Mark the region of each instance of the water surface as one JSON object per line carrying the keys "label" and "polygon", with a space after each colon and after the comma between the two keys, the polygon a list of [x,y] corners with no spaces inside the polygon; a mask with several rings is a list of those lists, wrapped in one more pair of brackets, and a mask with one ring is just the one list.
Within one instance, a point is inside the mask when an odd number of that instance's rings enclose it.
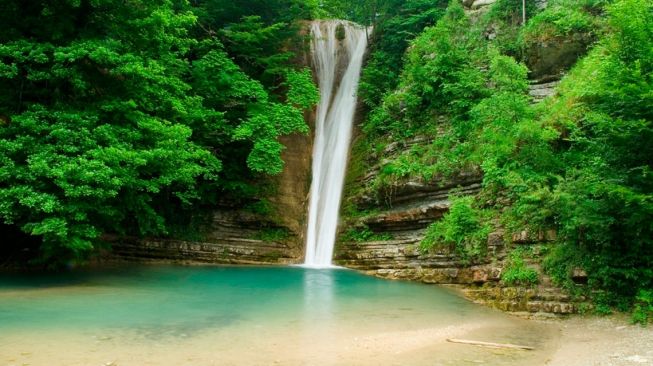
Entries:
{"label": "water surface", "polygon": [[[60,274],[0,275],[0,365],[102,365],[112,362],[116,365],[420,365],[460,365],[473,364],[508,365],[539,364],[551,347],[548,341],[555,331],[548,326],[515,318],[470,303],[446,289],[414,283],[381,280],[346,270],[323,270],[288,267],[234,267],[132,266]],[[531,352],[497,351],[447,343],[448,336],[533,345],[542,351]]]}

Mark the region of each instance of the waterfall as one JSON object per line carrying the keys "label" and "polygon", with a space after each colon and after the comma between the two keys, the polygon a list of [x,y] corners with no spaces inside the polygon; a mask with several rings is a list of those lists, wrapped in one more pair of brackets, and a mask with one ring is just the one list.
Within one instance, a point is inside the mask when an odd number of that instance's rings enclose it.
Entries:
{"label": "waterfall", "polygon": [[313,155],[312,178],[307,235],[305,266],[327,267],[331,264],[338,222],[338,216],[343,188],[353,121],[357,101],[356,94],[364,55],[367,45],[367,34],[366,29],[349,22],[337,21],[317,21],[312,23],[311,30],[313,36],[311,51],[320,91],[320,102],[318,106],[315,127],[315,138]]}

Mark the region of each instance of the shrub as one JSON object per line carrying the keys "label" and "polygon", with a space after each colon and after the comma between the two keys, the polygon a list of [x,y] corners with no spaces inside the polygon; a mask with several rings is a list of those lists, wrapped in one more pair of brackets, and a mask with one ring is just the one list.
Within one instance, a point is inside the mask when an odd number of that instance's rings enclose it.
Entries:
{"label": "shrub", "polygon": [[530,19],[520,34],[521,42],[526,43],[541,41],[545,41],[553,38],[565,36],[576,33],[589,33],[597,29],[597,18],[590,13],[598,5],[587,2],[563,0],[551,3],[547,8]]}
{"label": "shrub", "polygon": [[640,290],[635,300],[635,304],[633,313],[632,317],[632,321],[639,324],[646,325],[653,320],[653,290]]}
{"label": "shrub", "polygon": [[518,285],[531,286],[536,285],[539,281],[539,273],[534,269],[525,265],[524,256],[526,255],[526,251],[521,248],[519,248],[512,251],[509,256],[508,262],[501,275],[501,279],[508,285]]}
{"label": "shrub", "polygon": [[267,228],[263,229],[255,235],[254,239],[260,240],[268,242],[282,242],[287,240],[291,235],[290,231],[285,228]]}
{"label": "shrub", "polygon": [[490,217],[489,212],[473,207],[475,200],[473,196],[467,196],[463,197],[451,197],[452,203],[449,211],[442,219],[430,225],[427,230],[424,238],[421,242],[421,246],[422,250],[427,250],[434,247],[440,247],[445,246],[452,247],[459,256],[464,260],[469,261],[480,257],[485,254],[487,247],[487,238],[493,227],[488,222]]}
{"label": "shrub", "polygon": [[355,242],[357,243],[371,241],[380,241],[391,240],[393,239],[391,235],[386,233],[385,234],[381,234],[373,232],[367,225],[363,225],[361,226],[348,229],[341,237],[341,241],[348,242]]}

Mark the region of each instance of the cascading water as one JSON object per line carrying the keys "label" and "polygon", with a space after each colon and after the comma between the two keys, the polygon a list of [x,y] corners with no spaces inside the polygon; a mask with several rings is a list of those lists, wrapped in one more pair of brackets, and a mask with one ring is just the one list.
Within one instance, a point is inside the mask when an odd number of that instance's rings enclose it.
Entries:
{"label": "cascading water", "polygon": [[[305,266],[326,267],[331,265],[337,227],[339,210],[344,180],[355,109],[357,102],[356,94],[364,55],[367,45],[367,29],[345,21],[317,21],[312,23],[311,30],[313,38],[311,51],[319,85],[321,99],[317,111],[313,157],[311,194],[310,199]],[[338,73],[344,69],[344,73]]]}

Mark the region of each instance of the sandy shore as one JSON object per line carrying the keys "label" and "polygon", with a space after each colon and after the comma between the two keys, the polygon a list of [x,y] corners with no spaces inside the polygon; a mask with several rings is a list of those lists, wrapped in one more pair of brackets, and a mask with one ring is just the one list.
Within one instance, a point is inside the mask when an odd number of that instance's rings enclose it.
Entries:
{"label": "sandy shore", "polygon": [[[574,317],[562,320],[529,321],[515,320],[532,331],[510,339],[503,324],[479,321],[454,326],[398,331],[376,331],[371,333],[354,335],[357,331],[349,330],[336,339],[318,333],[300,337],[294,332],[268,334],[250,335],[250,344],[244,346],[242,337],[217,337],[209,335],[166,343],[124,343],[117,337],[105,336],[58,338],[53,334],[29,335],[30,339],[14,340],[13,344],[0,344],[0,365],[68,365],[82,366],[169,365],[400,365],[456,365],[573,366],[622,366],[653,365],[653,327],[645,328],[630,324],[625,316],[606,317]],[[450,337],[483,340],[509,341],[537,346],[535,351],[521,351],[485,348],[445,342]],[[261,337],[275,340],[271,343],[261,342]]]}
{"label": "sandy shore", "polygon": [[632,325],[626,316],[619,315],[607,317],[574,317],[554,322],[559,326],[559,337],[556,341],[556,350],[546,362],[546,366],[618,366],[653,365],[653,325],[646,328],[636,325]]}

